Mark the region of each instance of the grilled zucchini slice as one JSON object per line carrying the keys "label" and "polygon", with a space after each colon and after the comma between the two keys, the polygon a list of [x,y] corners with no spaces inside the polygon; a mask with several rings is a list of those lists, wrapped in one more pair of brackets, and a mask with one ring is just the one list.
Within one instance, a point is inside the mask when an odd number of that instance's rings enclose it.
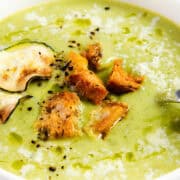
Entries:
{"label": "grilled zucchini slice", "polygon": [[54,53],[52,49],[48,46],[42,43],[36,43],[32,42],[34,43],[22,43],[14,46],[2,51],[0,51],[0,88],[7,91],[12,92],[20,92],[25,91],[28,81],[34,77],[46,77],[44,78],[50,77],[52,72],[52,68],[50,66],[54,61]]}

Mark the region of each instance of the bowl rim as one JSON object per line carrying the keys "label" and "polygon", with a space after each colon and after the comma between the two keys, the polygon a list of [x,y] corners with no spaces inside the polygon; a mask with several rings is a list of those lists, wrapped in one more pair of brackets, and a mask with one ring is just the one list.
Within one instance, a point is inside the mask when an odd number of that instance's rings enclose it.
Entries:
{"label": "bowl rim", "polygon": [[[145,9],[147,9],[152,12],[158,13],[160,15],[165,17],[179,26],[180,22],[180,0],[165,0],[167,1],[161,0],[113,0],[116,1],[123,2],[141,7]],[[32,1],[26,0],[1,0],[0,13],[0,20],[12,15],[15,13],[31,7],[35,6],[40,3],[45,3],[52,2],[52,0],[30,0]],[[180,168],[177,169],[171,172],[157,178],[155,179],[158,180],[179,180],[180,178]],[[17,176],[5,170],[0,168],[0,179],[3,180],[22,180],[23,178],[24,177]],[[9,6],[9,4],[13,4],[13,6]],[[162,5],[163,3],[163,7],[162,9]]]}

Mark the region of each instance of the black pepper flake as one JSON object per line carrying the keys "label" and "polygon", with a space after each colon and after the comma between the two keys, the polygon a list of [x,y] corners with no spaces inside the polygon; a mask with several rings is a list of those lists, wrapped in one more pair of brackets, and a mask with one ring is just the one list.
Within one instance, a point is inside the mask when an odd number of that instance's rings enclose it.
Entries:
{"label": "black pepper flake", "polygon": [[61,169],[64,169],[64,166],[61,166]]}
{"label": "black pepper flake", "polygon": [[68,42],[75,44],[77,42],[75,40],[71,40]]}
{"label": "black pepper flake", "polygon": [[110,10],[110,7],[106,6],[108,7],[104,7],[105,10]]}
{"label": "black pepper flake", "polygon": [[77,43],[77,45],[79,48],[81,44],[79,43]]}
{"label": "black pepper flake", "polygon": [[49,169],[49,171],[55,172],[56,171],[56,167],[54,167],[50,166]]}
{"label": "black pepper flake", "polygon": [[64,154],[63,159],[66,159],[68,157],[65,155]]}
{"label": "black pepper flake", "polygon": [[92,32],[89,33],[94,36],[95,34],[96,33],[92,31]]}
{"label": "black pepper flake", "polygon": [[72,150],[72,147],[68,148],[71,150]]}
{"label": "black pepper flake", "polygon": [[50,90],[49,89],[48,94],[53,94],[53,92],[54,91]]}
{"label": "black pepper flake", "polygon": [[99,27],[94,30],[98,32],[100,29]]}
{"label": "black pepper flake", "polygon": [[36,147],[39,148],[40,146],[40,144],[37,144]]}
{"label": "black pepper flake", "polygon": [[51,67],[55,65],[53,64],[52,62],[50,65]]}
{"label": "black pepper flake", "polygon": [[69,66],[68,68],[70,72],[71,71],[73,70],[73,66]]}
{"label": "black pepper flake", "polygon": [[67,67],[65,66],[60,69],[63,71],[65,71]]}
{"label": "black pepper flake", "polygon": [[65,71],[68,67],[70,65],[71,61],[69,61],[65,66],[60,69],[63,71]]}
{"label": "black pepper flake", "polygon": [[41,52],[39,52],[39,55],[41,55]]}
{"label": "black pepper flake", "polygon": [[60,59],[57,59],[54,61],[58,62],[62,62],[64,60]]}
{"label": "black pepper flake", "polygon": [[64,86],[59,86],[61,90],[62,88],[63,90]]}
{"label": "black pepper flake", "polygon": [[67,46],[70,48],[74,48],[74,46],[70,45]]}
{"label": "black pepper flake", "polygon": [[61,75],[56,75],[55,77],[57,80],[60,76]]}
{"label": "black pepper flake", "polygon": [[32,110],[32,107],[28,107],[27,110],[30,111]]}
{"label": "black pepper flake", "polygon": [[70,75],[69,74],[66,70],[65,75],[66,76]]}
{"label": "black pepper flake", "polygon": [[32,140],[31,142],[32,144],[36,144],[36,141]]}

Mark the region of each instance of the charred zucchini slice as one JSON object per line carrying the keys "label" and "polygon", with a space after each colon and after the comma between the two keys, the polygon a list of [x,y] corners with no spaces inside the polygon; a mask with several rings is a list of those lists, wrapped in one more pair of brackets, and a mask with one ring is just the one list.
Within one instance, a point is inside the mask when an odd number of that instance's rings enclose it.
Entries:
{"label": "charred zucchini slice", "polygon": [[46,77],[44,78],[50,77],[52,72],[52,68],[50,66],[54,61],[54,53],[52,49],[48,46],[42,43],[38,43],[32,42],[34,43],[24,43],[18,44],[6,49],[7,50],[0,51],[0,88],[4,90],[6,90],[10,92],[21,92],[25,90],[27,85],[28,81],[34,77]]}
{"label": "charred zucchini slice", "polygon": [[0,123],[5,123],[9,117],[16,107],[19,102],[21,98],[25,97],[25,95],[21,94],[14,93],[12,94],[1,91],[0,92]]}

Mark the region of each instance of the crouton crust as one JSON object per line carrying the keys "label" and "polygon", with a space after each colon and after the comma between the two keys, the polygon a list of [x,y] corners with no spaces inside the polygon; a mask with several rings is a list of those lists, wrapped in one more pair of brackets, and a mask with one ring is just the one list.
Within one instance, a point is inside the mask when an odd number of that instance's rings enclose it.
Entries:
{"label": "crouton crust", "polygon": [[79,97],[75,94],[77,93],[66,92],[62,92],[54,95],[44,103],[41,114],[41,116],[36,124],[36,128],[38,129],[39,133],[41,139],[45,140],[49,138],[52,139],[60,137],[72,137],[78,135],[78,124],[79,108],[80,102]]}
{"label": "crouton crust", "polygon": [[101,47],[99,43],[97,43],[89,45],[87,49],[84,54],[87,59],[88,59],[89,65],[93,70],[97,70],[99,67],[99,61],[102,57],[102,51]]}
{"label": "crouton crust", "polygon": [[76,72],[74,73],[69,76],[69,81],[68,83],[73,86],[74,86],[76,91],[82,96],[86,98],[96,104],[102,103],[100,102],[107,96],[108,92],[103,84],[103,82],[96,76],[94,72],[87,70],[82,70],[78,72]]}
{"label": "crouton crust", "polygon": [[132,75],[128,75],[128,73],[123,70],[122,65],[122,60],[120,59],[114,61],[114,66],[111,74],[107,83],[108,90],[111,92],[119,94],[122,93],[134,91],[140,88],[140,86],[144,79],[143,77],[133,77]]}
{"label": "crouton crust", "polygon": [[92,129],[94,133],[99,134],[104,138],[107,135],[111,128],[113,128],[119,120],[120,120],[126,116],[128,111],[128,107],[127,104],[123,103],[113,102],[106,102],[102,104],[102,108],[101,109],[99,113],[98,111],[98,120],[94,121],[94,123],[90,126]]}

